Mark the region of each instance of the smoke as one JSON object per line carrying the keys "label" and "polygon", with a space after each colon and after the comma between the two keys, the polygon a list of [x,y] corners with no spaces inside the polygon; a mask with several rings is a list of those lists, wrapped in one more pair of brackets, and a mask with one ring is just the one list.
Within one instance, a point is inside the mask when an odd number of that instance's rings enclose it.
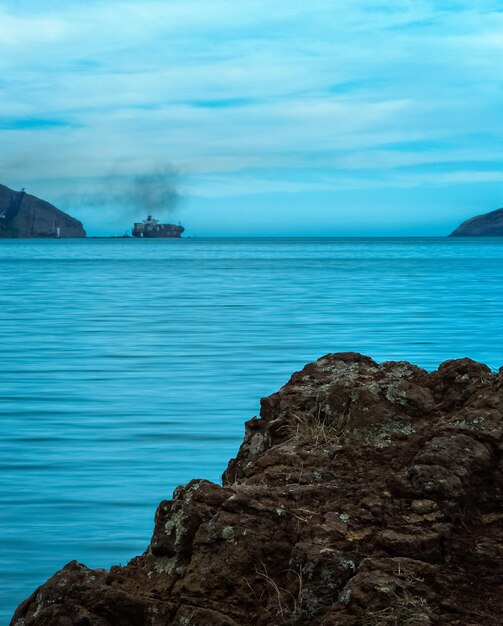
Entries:
{"label": "smoke", "polygon": [[181,199],[180,186],[180,175],[177,169],[169,165],[165,165],[143,173],[131,174],[120,173],[116,170],[112,170],[106,175],[79,193],[71,199],[71,204],[92,207],[111,208],[121,216],[144,218],[148,213],[158,217],[171,215],[179,205]]}
{"label": "smoke", "polygon": [[140,209],[144,212],[159,214],[172,212],[177,207],[180,197],[177,173],[173,170],[167,170],[162,170],[140,175],[134,177],[131,183],[130,193],[125,196],[129,206],[135,209]]}

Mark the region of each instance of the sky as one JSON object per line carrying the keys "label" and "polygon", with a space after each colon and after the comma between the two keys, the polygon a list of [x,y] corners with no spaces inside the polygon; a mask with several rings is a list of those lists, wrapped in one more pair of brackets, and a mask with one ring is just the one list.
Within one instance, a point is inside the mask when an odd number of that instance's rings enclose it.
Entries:
{"label": "sky", "polygon": [[174,0],[133,2],[120,0],[3,0],[0,9],[0,183],[41,196],[83,221],[89,235],[122,234],[145,213],[142,207],[126,206],[112,187],[165,171],[176,184],[180,202],[159,216],[165,221],[181,221],[190,236],[383,236],[446,235],[466,218],[503,206],[503,5],[502,1],[380,0]]}

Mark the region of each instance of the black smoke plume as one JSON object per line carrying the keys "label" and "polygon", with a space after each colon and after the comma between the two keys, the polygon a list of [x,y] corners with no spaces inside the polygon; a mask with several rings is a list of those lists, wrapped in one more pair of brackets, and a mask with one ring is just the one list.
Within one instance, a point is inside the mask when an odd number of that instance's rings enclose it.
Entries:
{"label": "black smoke plume", "polygon": [[[130,175],[113,170],[88,189],[79,194],[78,204],[105,208],[112,206],[120,213],[129,217],[145,218],[149,213],[156,217],[169,216],[178,207],[181,197],[179,188],[180,182],[180,173],[171,166],[162,166],[149,171]],[[72,198],[74,205],[76,198]]]}
{"label": "black smoke plume", "polygon": [[171,213],[177,207],[180,197],[178,182],[178,175],[176,170],[164,168],[147,173],[135,176],[123,186],[118,195],[123,204],[136,212],[159,215]]}

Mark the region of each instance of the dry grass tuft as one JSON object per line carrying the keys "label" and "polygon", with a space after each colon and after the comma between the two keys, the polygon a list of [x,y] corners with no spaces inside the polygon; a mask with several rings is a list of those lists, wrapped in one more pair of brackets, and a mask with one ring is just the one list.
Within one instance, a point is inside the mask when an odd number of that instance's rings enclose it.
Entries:
{"label": "dry grass tuft", "polygon": [[[268,597],[267,608],[265,608],[271,619],[273,624],[291,624],[296,622],[296,616],[300,614],[302,610],[303,596],[303,581],[301,575],[293,570],[286,570],[279,573],[294,575],[297,580],[296,589],[294,593],[278,585],[276,581],[268,574],[265,564],[261,562],[261,567],[256,569],[256,573],[265,583],[265,590]],[[256,590],[245,579],[253,594],[256,595]],[[262,605],[264,599],[262,593],[259,599]]]}
{"label": "dry grass tuft", "polygon": [[425,599],[414,595],[407,590],[403,590],[399,593],[394,593],[390,599],[392,604],[382,610],[367,614],[362,623],[365,626],[430,626],[432,623],[432,612]]}
{"label": "dry grass tuft", "polygon": [[322,445],[334,445],[339,444],[340,434],[337,428],[321,419],[317,416],[313,417],[308,415],[293,415],[288,424],[288,435],[289,439],[293,440],[297,443],[304,444],[311,444],[315,446]]}
{"label": "dry grass tuft", "polygon": [[349,419],[349,412],[347,411],[337,416],[328,412],[326,405],[318,398],[316,402],[314,414],[305,413],[303,414],[291,414],[287,424],[287,437],[296,443],[315,445],[327,445],[331,446],[340,444],[347,430]]}

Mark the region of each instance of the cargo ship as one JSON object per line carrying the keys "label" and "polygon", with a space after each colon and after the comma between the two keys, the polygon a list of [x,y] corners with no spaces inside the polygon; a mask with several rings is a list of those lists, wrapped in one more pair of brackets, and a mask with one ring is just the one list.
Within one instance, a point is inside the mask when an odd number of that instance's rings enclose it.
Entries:
{"label": "cargo ship", "polygon": [[169,224],[162,224],[150,215],[148,215],[147,219],[139,223],[135,223],[131,234],[135,237],[146,238],[180,238],[185,229],[181,225]]}

